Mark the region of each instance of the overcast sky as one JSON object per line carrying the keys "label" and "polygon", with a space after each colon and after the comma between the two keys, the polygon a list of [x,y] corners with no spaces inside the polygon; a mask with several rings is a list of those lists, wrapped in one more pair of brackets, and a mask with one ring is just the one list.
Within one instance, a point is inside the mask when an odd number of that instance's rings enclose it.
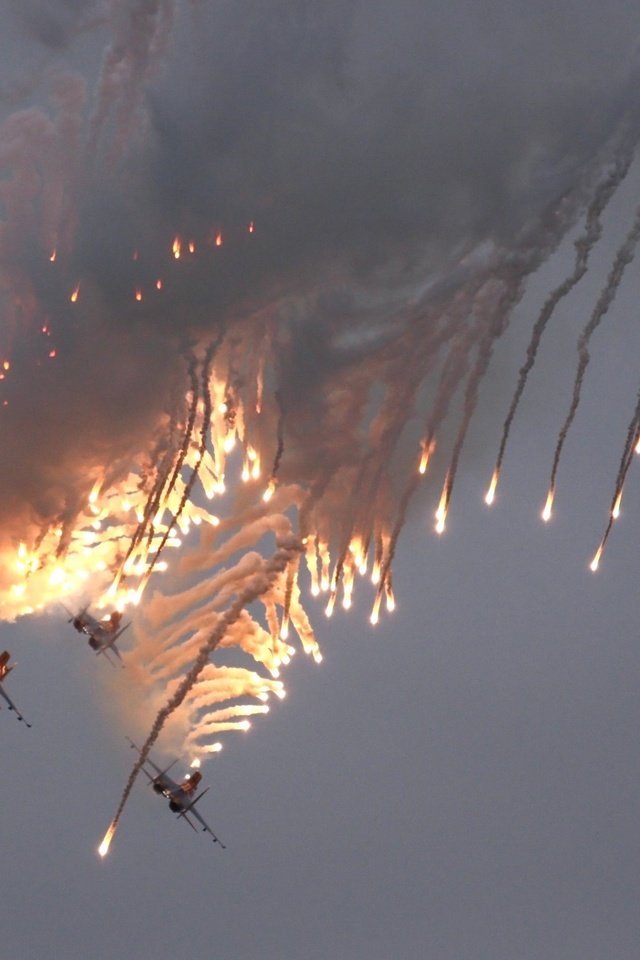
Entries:
{"label": "overcast sky", "polygon": [[[142,780],[136,784],[111,853],[103,862],[95,855],[132,764],[112,689],[118,678],[67,625],[62,612],[0,625],[0,644],[20,661],[6,687],[34,728],[1,711],[2,777],[3,952],[8,956],[73,960],[173,956],[326,960],[575,960],[634,960],[637,955],[639,854],[637,551],[638,482],[632,468],[622,512],[597,576],[587,566],[602,533],[625,433],[638,390],[637,265],[628,270],[613,309],[594,339],[584,398],[559,475],[556,518],[547,528],[540,521],[555,439],[569,400],[579,337],[640,198],[640,170],[635,166],[607,213],[604,237],[585,279],[561,306],[547,334],[508,448],[498,500],[490,512],[483,504],[503,421],[536,315],[547,293],[571,270],[573,233],[533,279],[494,355],[456,483],[446,537],[432,534],[438,489],[426,486],[414,503],[393,570],[399,610],[372,629],[368,601],[356,594],[355,610],[326,621],[320,603],[308,602],[326,660],[320,666],[298,654],[287,675],[288,696],[249,732],[227,735],[224,751],[203,769],[211,789],[198,808],[228,846],[223,851],[175,820]],[[640,30],[640,16],[617,3],[606,14],[583,3],[431,5],[331,3],[305,21],[306,3],[246,6],[193,4],[205,42],[196,47],[190,20],[180,19],[171,58],[176,84],[152,86],[153,149],[141,159],[138,174],[149,178],[143,207],[159,219],[198,217],[226,197],[225,216],[241,218],[259,199],[279,247],[248,271],[252,299],[266,294],[270,268],[280,284],[330,270],[333,247],[358,289],[417,278],[420,260],[444,266],[456,246],[509,236],[573,177],[629,98],[623,82]],[[7,5],[7,74],[42,96],[30,65],[70,60],[90,76],[96,31],[72,41],[73,25],[88,15],[85,3]],[[233,263],[214,302],[221,311],[239,302],[243,264]],[[477,130],[478,77],[487,77],[486,120]],[[281,220],[265,200],[269,186],[288,214]],[[458,141],[463,170],[451,171],[448,153]],[[172,150],[186,167],[182,176],[170,174]],[[42,405],[43,420],[57,430],[56,412]],[[324,210],[314,240],[299,241]],[[379,245],[364,239],[380,224],[385,229]],[[305,107],[317,104],[317,139]],[[387,177],[395,161],[402,170],[395,185]],[[108,224],[99,241],[111,248]]]}

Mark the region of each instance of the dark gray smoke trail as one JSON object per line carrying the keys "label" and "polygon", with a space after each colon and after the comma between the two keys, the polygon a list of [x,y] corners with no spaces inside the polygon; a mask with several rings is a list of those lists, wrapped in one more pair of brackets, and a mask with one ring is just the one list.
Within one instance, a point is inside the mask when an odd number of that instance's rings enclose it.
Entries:
{"label": "dark gray smoke trail", "polygon": [[[143,583],[147,583],[159,559],[174,526],[180,518],[188,501],[199,473],[201,463],[205,452],[211,424],[212,404],[210,386],[211,367],[215,356],[225,337],[224,328],[219,334],[217,338],[207,349],[202,365],[201,383],[203,399],[203,415],[200,436],[200,441],[195,463],[184,487],[178,507],[165,523],[166,528],[164,533],[146,572]],[[191,410],[195,411],[197,404],[197,392],[195,392]],[[192,391],[196,382],[195,371],[192,380]],[[193,426],[187,425],[187,429],[193,432]]]}
{"label": "dark gray smoke trail", "polygon": [[113,39],[105,52],[97,88],[95,109],[91,120],[87,146],[88,164],[93,162],[106,128],[110,121],[108,163],[112,166],[122,159],[131,146],[131,136],[136,126],[140,123],[145,83],[151,79],[164,54],[174,15],[174,0],[115,0],[111,5],[110,25],[113,31]]}
{"label": "dark gray smoke trail", "polygon": [[608,540],[616,515],[616,510],[619,506],[627,474],[633,459],[635,448],[640,437],[640,391],[639,393],[634,413],[627,430],[626,439],[617,474],[614,490],[610,505],[608,521],[592,568],[595,569]]}
{"label": "dark gray smoke trail", "polygon": [[[128,548],[117,573],[115,581],[116,585],[123,579],[126,563],[146,534],[149,547],[153,541],[154,533],[153,519],[159,510],[163,495],[168,496],[176,484],[191,442],[196,418],[199,386],[196,371],[197,361],[192,353],[187,364],[191,390],[191,400],[180,447],[176,455],[170,443],[167,449],[163,469],[159,470],[154,487],[148,497],[145,506],[142,519],[133,533]],[[164,547],[171,526],[169,524],[162,544]],[[158,560],[157,554],[153,562]]]}
{"label": "dark gray smoke trail", "polygon": [[612,170],[597,189],[592,202],[587,211],[585,230],[575,242],[576,256],[573,272],[549,294],[534,325],[527,349],[525,362],[519,371],[516,389],[504,422],[494,474],[499,477],[511,427],[531,370],[535,363],[539,346],[547,325],[560,301],[570,293],[587,271],[590,253],[602,234],[602,226],[601,217],[616,190],[625,178],[633,158],[635,143],[635,136],[633,142],[625,145],[614,161]]}
{"label": "dark gray smoke trail", "polygon": [[626,268],[633,259],[640,234],[640,207],[636,212],[634,222],[625,240],[617,252],[605,286],[600,295],[593,312],[580,337],[577,346],[579,357],[570,407],[559,434],[553,461],[550,480],[550,490],[555,491],[557,473],[563,446],[579,405],[584,375],[590,360],[589,345],[592,336],[610,307],[615,297]]}
{"label": "dark gray smoke trail", "polygon": [[270,476],[270,481],[275,483],[284,451],[284,412],[281,391],[275,391],[274,396],[277,406],[278,411],[277,432],[277,447]]}

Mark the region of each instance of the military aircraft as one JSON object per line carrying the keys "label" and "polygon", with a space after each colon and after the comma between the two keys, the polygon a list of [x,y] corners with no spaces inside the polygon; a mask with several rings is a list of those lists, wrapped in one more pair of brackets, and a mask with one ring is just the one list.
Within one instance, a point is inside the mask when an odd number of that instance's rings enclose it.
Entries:
{"label": "military aircraft", "polygon": [[[179,783],[168,776],[168,771],[178,761],[174,761],[162,771],[151,759],[146,760],[153,769],[154,773],[150,773],[143,764],[142,769],[156,793],[165,797],[169,802],[169,809],[178,815],[178,819],[183,818],[197,833],[197,828],[190,818],[190,814],[199,822],[203,831],[210,834],[214,843],[219,843],[222,848],[227,849],[195,808],[196,804],[209,789],[208,787],[198,795],[194,796],[203,775],[196,770]],[[127,737],[132,748],[140,754],[140,749]]]}
{"label": "military aircraft", "polygon": [[87,607],[83,608],[78,614],[73,614],[68,608],[64,607],[69,616],[68,622],[73,624],[74,628],[88,637],[89,646],[98,654],[104,654],[106,658],[111,664],[115,665],[109,656],[111,650],[122,662],[122,658],[115,642],[130,625],[130,622],[121,627],[122,614],[115,610],[106,618],[100,621],[87,612]]}
{"label": "military aircraft", "polygon": [[27,727],[31,727],[31,725],[18,710],[4,689],[3,682],[7,676],[16,665],[9,666],[10,653],[6,650],[0,654],[0,694],[8,704],[10,710],[15,712],[18,720],[24,722]]}

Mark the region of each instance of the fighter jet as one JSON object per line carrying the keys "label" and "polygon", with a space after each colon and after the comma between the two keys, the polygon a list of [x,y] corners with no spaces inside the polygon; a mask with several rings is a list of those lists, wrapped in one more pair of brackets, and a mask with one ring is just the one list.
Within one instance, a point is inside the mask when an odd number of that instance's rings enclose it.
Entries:
{"label": "fighter jet", "polygon": [[3,682],[7,676],[16,665],[9,666],[10,653],[6,650],[0,654],[0,694],[8,704],[10,710],[15,712],[18,720],[24,722],[27,727],[31,727],[31,724],[27,722],[23,715],[21,714],[4,689]]}
{"label": "fighter jet", "polygon": [[114,611],[106,618],[99,621],[87,612],[87,607],[83,608],[78,614],[73,614],[67,607],[63,607],[69,615],[69,621],[77,631],[85,634],[88,638],[89,646],[98,654],[104,654],[106,658],[111,664],[115,665],[108,654],[110,650],[122,661],[121,655],[115,642],[130,625],[130,622],[120,627],[122,616],[120,612]]}
{"label": "fighter jet", "polygon": [[[183,818],[197,833],[197,828],[191,820],[190,815],[198,821],[202,828],[203,832],[208,832],[212,838],[214,843],[219,843],[222,848],[227,849],[195,808],[196,804],[209,789],[208,787],[198,795],[194,796],[202,778],[202,774],[196,770],[179,783],[168,776],[168,771],[178,761],[174,761],[162,771],[152,760],[148,759],[148,763],[153,770],[153,775],[143,764],[142,769],[156,793],[168,800],[170,810],[177,814],[178,819]],[[127,737],[132,748],[140,754],[140,749]]]}

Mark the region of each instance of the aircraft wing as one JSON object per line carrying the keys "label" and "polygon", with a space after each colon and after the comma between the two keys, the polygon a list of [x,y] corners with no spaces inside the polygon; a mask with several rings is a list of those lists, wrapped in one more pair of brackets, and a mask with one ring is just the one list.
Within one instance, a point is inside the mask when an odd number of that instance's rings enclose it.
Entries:
{"label": "aircraft wing", "polygon": [[119,651],[113,642],[97,643],[94,647],[94,638],[91,636],[89,641],[91,648],[95,650],[96,654],[103,654],[112,667],[116,667],[117,665],[111,658],[108,651],[113,651],[120,661],[120,666],[125,669],[125,664]]}
{"label": "aircraft wing", "polygon": [[64,603],[60,602],[60,604],[63,608],[69,617],[68,622],[70,623],[77,620],[81,622],[86,623],[87,619],[89,616],[87,613],[88,605],[83,608],[77,613],[75,613],[68,608]]}
{"label": "aircraft wing", "polygon": [[[177,788],[177,784],[172,779],[166,775],[168,771],[178,761],[174,760],[167,768],[162,769],[151,760],[148,756],[144,762],[150,765],[155,772],[155,776],[151,776],[143,764],[142,769],[151,782],[160,782],[163,787],[172,788]],[[132,749],[137,751],[141,756],[141,751],[133,741],[128,737],[126,737]]]}
{"label": "aircraft wing", "polygon": [[204,790],[200,795],[193,800],[191,804],[178,814],[178,818],[184,818],[193,829],[197,829],[189,818],[191,814],[200,824],[203,831],[210,834],[214,843],[218,843],[223,849],[226,849],[225,844],[220,840],[195,807],[196,803],[208,790]]}
{"label": "aircraft wing", "polygon": [[107,635],[104,641],[105,645],[100,652],[104,652],[105,648],[109,647],[122,663],[123,667],[124,665],[123,659],[115,641],[127,630],[131,623],[129,622],[113,635],[111,638],[106,630]]}
{"label": "aircraft wing", "polygon": [[27,722],[23,715],[19,711],[6,692],[2,684],[0,684],[0,696],[2,696],[8,704],[10,710],[15,712],[18,720],[24,722],[27,727],[31,727],[31,723]]}

